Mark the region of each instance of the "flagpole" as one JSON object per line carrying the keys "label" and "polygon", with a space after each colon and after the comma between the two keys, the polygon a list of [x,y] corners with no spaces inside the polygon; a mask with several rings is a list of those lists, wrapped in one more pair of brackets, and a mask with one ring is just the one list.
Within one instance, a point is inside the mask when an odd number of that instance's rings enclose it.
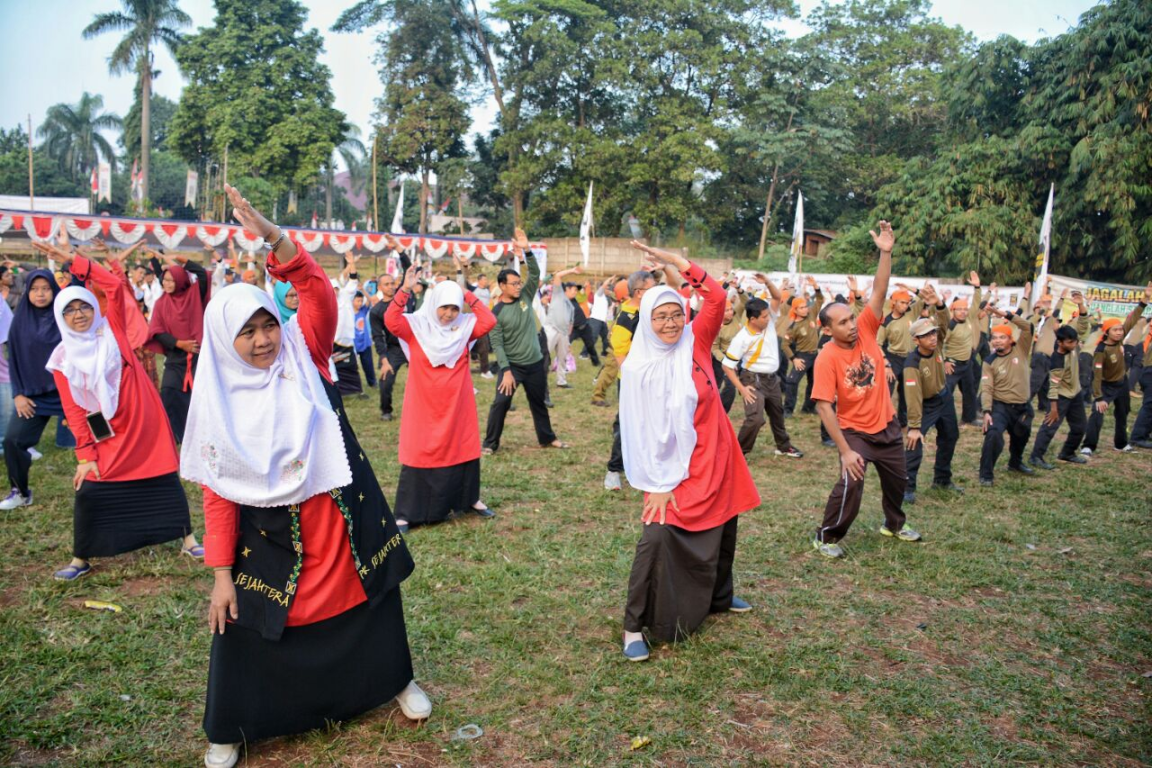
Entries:
{"label": "flagpole", "polygon": [[377,172],[377,159],[378,131],[375,131],[373,139],[372,164],[373,203],[373,225],[377,231],[381,231],[379,222],[378,205]]}
{"label": "flagpole", "polygon": [[29,113],[28,118],[28,164],[29,186],[30,210],[35,211],[34,180],[33,156],[32,133],[32,129],[31,116]]}

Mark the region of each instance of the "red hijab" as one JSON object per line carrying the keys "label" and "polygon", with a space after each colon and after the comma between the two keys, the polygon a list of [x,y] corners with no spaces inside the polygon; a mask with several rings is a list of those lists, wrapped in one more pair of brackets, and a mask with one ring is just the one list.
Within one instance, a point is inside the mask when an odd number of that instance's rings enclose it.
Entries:
{"label": "red hijab", "polygon": [[201,343],[203,335],[203,313],[208,296],[201,300],[199,286],[193,286],[187,271],[179,266],[170,266],[166,271],[174,279],[175,289],[172,293],[164,293],[155,303],[149,325],[149,341],[144,347],[158,353],[164,353],[164,349],[154,338],[157,334],[164,333],[170,334],[178,340],[194,340]]}

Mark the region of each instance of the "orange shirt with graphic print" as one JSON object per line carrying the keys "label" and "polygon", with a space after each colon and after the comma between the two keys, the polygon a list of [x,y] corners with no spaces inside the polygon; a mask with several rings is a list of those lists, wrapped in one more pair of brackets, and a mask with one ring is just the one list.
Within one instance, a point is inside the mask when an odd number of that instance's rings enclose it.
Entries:
{"label": "orange shirt with graphic print", "polygon": [[895,414],[886,377],[884,356],[877,342],[877,332],[881,323],[869,305],[857,317],[858,334],[856,344],[850,349],[843,348],[832,342],[825,344],[816,358],[812,399],[837,403],[838,422],[841,428],[871,434],[882,432],[892,420]]}

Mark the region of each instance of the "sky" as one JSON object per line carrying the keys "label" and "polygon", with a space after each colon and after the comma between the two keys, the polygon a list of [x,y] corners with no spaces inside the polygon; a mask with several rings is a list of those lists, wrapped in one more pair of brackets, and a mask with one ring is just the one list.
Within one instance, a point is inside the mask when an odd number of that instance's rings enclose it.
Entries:
{"label": "sky", "polygon": [[[0,127],[11,128],[31,118],[33,130],[42,123],[46,111],[52,104],[77,101],[83,91],[104,96],[105,110],[124,116],[132,106],[135,77],[130,74],[114,77],[108,74],[107,59],[119,38],[114,32],[89,41],[80,34],[96,13],[121,9],[118,0],[0,0],[0,28],[6,32],[0,51],[0,72],[6,73],[0,93]],[[331,69],[335,106],[366,134],[371,123],[375,99],[382,90],[375,64],[375,33],[336,34],[329,30],[338,15],[356,0],[302,0],[309,11],[307,26],[319,29],[326,40],[322,61]],[[1058,35],[1075,25],[1080,15],[1096,3],[1091,0],[935,0],[932,13],[948,24],[962,26],[984,41],[1006,33],[1027,42]],[[157,53],[156,64],[161,73],[154,83],[155,92],[177,101],[183,84],[178,68],[166,49]],[[211,25],[214,11],[212,0],[180,0],[180,7],[193,18],[193,29]],[[472,108],[472,133],[485,132],[493,125],[496,109],[490,96]],[[779,25],[793,37],[807,31],[801,20],[786,20]],[[798,0],[802,17],[818,5],[818,0]]]}

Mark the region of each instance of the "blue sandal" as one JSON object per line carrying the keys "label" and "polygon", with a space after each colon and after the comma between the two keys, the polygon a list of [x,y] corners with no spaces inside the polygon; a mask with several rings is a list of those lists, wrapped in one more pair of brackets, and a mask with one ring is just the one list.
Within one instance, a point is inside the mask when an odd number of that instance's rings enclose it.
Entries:
{"label": "blue sandal", "polygon": [[189,556],[196,560],[204,560],[205,552],[203,545],[198,544],[187,548],[182,548],[181,553]]}
{"label": "blue sandal", "polygon": [[62,569],[54,572],[54,579],[60,581],[74,581],[91,572],[91,565],[86,563],[84,566],[69,565]]}

